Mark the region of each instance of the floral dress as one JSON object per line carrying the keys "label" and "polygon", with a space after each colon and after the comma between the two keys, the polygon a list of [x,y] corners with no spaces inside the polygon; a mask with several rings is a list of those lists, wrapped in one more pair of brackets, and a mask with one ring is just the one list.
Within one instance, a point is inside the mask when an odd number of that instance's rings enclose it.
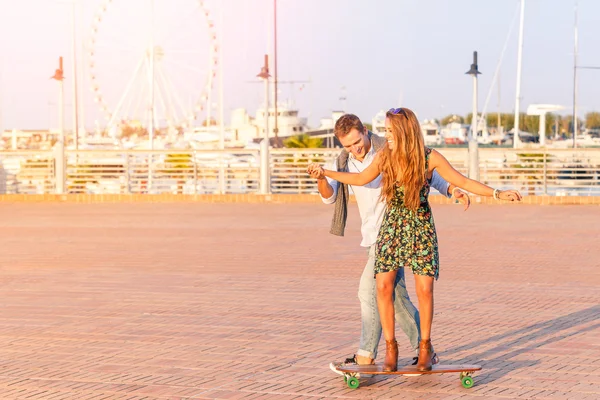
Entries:
{"label": "floral dress", "polygon": [[[378,236],[376,244],[376,257],[374,269],[375,274],[392,271],[404,267],[411,267],[414,274],[428,276],[437,279],[439,274],[439,256],[437,236],[432,212],[428,199],[430,187],[430,181],[426,179],[420,191],[420,205],[416,213],[404,206],[404,187],[396,183],[395,195],[388,204]],[[427,171],[431,148],[425,148],[425,163]]]}

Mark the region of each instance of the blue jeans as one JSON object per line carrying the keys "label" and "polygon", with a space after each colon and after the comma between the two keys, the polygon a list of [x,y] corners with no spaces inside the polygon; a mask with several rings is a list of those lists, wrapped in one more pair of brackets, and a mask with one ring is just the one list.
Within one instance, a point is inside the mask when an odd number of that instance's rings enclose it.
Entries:
{"label": "blue jeans", "polygon": [[[362,328],[360,341],[360,345],[357,355],[370,358],[375,359],[377,355],[377,351],[382,331],[377,305],[377,295],[376,280],[374,277],[374,269],[376,246],[372,245],[368,251],[368,260],[361,277],[359,287],[358,295],[361,306],[361,312]],[[404,268],[400,268],[397,273],[395,284],[394,297],[395,321],[407,336],[413,349],[418,353],[420,336],[419,312],[412,303],[406,288],[404,272]]]}

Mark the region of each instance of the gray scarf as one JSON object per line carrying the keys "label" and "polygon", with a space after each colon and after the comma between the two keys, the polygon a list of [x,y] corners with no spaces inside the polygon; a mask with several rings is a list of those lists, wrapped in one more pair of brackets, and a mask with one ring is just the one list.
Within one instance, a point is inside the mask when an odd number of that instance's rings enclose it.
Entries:
{"label": "gray scarf", "polygon": [[[348,184],[339,184],[335,204],[334,212],[331,225],[330,233],[339,236],[344,236],[344,232],[346,224],[349,195]],[[337,158],[337,170],[341,172],[348,172],[348,160],[349,154],[344,148]],[[376,153],[386,142],[385,138],[375,135],[370,131],[368,131],[368,135],[371,145]]]}

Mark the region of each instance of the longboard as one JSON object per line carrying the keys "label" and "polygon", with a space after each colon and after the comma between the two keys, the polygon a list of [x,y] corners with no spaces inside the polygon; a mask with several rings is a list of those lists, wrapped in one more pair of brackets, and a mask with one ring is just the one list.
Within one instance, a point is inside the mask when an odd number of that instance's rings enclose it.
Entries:
{"label": "longboard", "polygon": [[339,371],[343,373],[344,381],[350,388],[355,389],[359,387],[359,382],[358,378],[360,374],[381,375],[420,375],[435,374],[459,372],[462,386],[466,388],[471,388],[474,384],[471,374],[482,369],[481,365],[462,364],[464,365],[443,365],[439,364],[433,365],[432,370],[428,371],[418,371],[416,365],[402,367],[395,371],[391,372],[387,371],[383,371],[383,364],[378,364],[374,365],[352,365],[335,368]]}

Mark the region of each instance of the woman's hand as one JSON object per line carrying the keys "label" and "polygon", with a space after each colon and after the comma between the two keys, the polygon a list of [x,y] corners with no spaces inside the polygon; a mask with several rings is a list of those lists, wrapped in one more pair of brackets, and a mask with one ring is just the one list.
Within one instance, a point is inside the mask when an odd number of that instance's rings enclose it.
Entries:
{"label": "woman's hand", "polygon": [[506,190],[504,191],[499,191],[498,196],[497,194],[498,199],[503,200],[514,202],[515,201],[520,201],[522,200],[522,196],[518,191],[514,190]]}
{"label": "woman's hand", "polygon": [[322,166],[320,164],[316,163],[312,163],[307,167],[307,171],[310,176],[315,179],[324,179],[325,177],[324,170]]}

